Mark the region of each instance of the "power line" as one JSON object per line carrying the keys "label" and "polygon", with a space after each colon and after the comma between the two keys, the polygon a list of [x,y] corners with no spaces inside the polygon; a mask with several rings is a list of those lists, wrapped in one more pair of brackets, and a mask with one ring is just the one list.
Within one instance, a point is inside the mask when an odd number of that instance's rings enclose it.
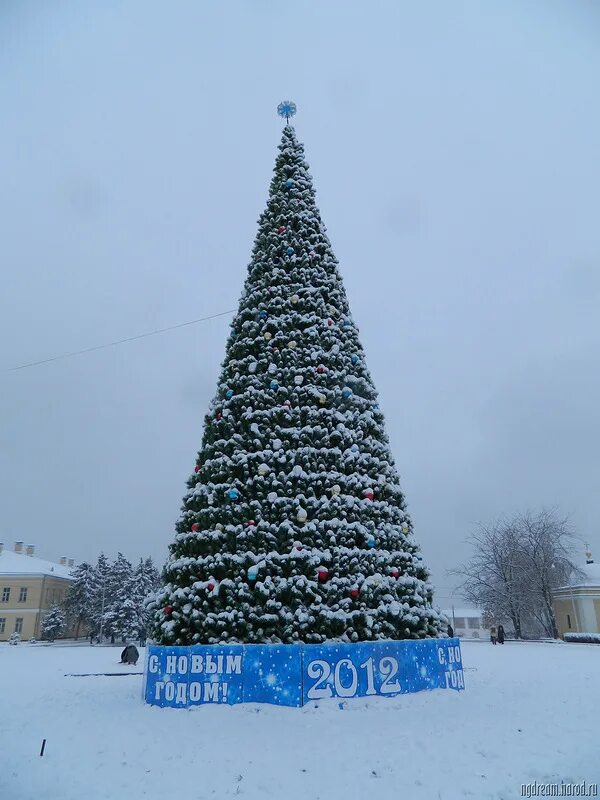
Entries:
{"label": "power line", "polygon": [[144,333],[103,344],[59,355],[33,362],[23,364],[10,368],[6,371],[16,371],[72,357],[115,346],[125,343],[156,335],[184,327],[193,325],[219,317],[234,313],[235,310],[228,310],[204,317]]}

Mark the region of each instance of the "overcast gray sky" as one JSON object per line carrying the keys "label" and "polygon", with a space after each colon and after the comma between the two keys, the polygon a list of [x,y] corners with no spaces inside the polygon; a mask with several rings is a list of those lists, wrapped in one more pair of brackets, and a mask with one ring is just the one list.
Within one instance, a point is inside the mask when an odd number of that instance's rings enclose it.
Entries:
{"label": "overcast gray sky", "polygon": [[0,305],[0,481],[0,540],[33,542],[44,557],[95,558],[99,550],[164,559],[224,352],[228,318],[28,370],[7,372],[13,366],[236,307],[260,213],[264,207],[281,126],[274,110],[287,97],[299,105],[296,126],[315,180],[318,202],[336,252],[376,385],[415,527],[443,604],[452,586],[444,572],[468,554],[463,542],[475,522],[528,508],[559,505],[600,556],[600,314],[600,104],[600,6],[591,0],[452,2],[239,0],[235,2],[28,2],[5,0],[0,4],[0,230],[2,274]]}

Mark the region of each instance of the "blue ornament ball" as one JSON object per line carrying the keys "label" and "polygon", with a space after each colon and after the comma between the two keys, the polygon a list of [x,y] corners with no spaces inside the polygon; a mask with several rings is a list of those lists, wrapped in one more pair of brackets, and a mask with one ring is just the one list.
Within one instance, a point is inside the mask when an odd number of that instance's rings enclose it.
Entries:
{"label": "blue ornament ball", "polygon": [[290,256],[294,254],[294,250],[293,247],[288,247],[286,251],[288,256]]}
{"label": "blue ornament ball", "polygon": [[232,389],[228,389],[226,393],[226,398],[229,399],[233,396],[234,393]]}
{"label": "blue ornament ball", "polygon": [[344,388],[342,392],[342,397],[345,399],[347,399],[352,396],[353,393],[351,389],[347,388]]}
{"label": "blue ornament ball", "polygon": [[228,491],[228,495],[229,499],[233,500],[237,500],[239,497],[239,493],[237,489],[233,488],[232,488]]}
{"label": "blue ornament ball", "polygon": [[358,363],[359,359],[358,355],[354,354],[353,354],[351,358],[351,361],[354,365]]}
{"label": "blue ornament ball", "polygon": [[369,536],[369,537],[367,540],[367,546],[370,548],[374,548],[376,544],[376,541],[374,537],[373,536]]}
{"label": "blue ornament ball", "polygon": [[276,380],[272,380],[270,383],[270,389],[275,390],[279,389],[279,385],[277,381]]}
{"label": "blue ornament ball", "polygon": [[289,178],[285,181],[284,186],[289,189],[293,187],[294,185],[294,181],[290,178]]}
{"label": "blue ornament ball", "polygon": [[259,313],[259,318],[264,320],[265,319],[268,317],[267,313],[265,310],[261,310]]}
{"label": "blue ornament ball", "polygon": [[351,449],[351,452],[356,453],[360,450],[359,449],[358,445],[354,444],[353,444],[350,449]]}

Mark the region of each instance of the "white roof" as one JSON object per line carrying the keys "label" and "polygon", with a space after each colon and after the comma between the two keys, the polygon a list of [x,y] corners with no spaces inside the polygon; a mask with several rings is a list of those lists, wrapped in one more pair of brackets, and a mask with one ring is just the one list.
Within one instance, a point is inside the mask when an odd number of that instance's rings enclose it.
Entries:
{"label": "white roof", "polygon": [[450,609],[444,609],[443,612],[447,617],[451,619],[454,612],[454,617],[467,618],[481,618],[482,614],[481,610],[470,608],[472,609],[460,608],[455,607],[453,612],[450,607]]}
{"label": "white roof", "polygon": [[580,567],[584,573],[584,578],[575,577],[569,584],[558,588],[562,589],[566,588],[587,587],[600,587],[600,563],[594,563],[590,564],[584,564]]}
{"label": "white roof", "polygon": [[33,556],[29,556],[11,551],[3,550],[0,554],[0,576],[19,575],[45,575],[67,579],[71,578],[71,568]]}

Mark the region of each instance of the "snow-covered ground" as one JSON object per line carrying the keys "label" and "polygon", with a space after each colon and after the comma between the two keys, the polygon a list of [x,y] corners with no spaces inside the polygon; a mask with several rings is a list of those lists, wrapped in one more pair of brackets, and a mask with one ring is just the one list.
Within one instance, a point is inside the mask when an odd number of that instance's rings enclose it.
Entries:
{"label": "snow-covered ground", "polygon": [[[295,800],[341,800],[390,799],[517,798],[523,782],[600,781],[600,646],[533,643],[503,645],[463,642],[466,692],[439,691],[397,697],[349,701],[343,711],[334,700],[299,709],[252,705],[171,710],[144,706],[141,697],[142,677],[65,677],[65,673],[140,671],[118,665],[121,647],[0,645],[0,799],[5,800],[117,800],[244,797]],[[42,738],[47,739],[45,756],[39,757]]]}

